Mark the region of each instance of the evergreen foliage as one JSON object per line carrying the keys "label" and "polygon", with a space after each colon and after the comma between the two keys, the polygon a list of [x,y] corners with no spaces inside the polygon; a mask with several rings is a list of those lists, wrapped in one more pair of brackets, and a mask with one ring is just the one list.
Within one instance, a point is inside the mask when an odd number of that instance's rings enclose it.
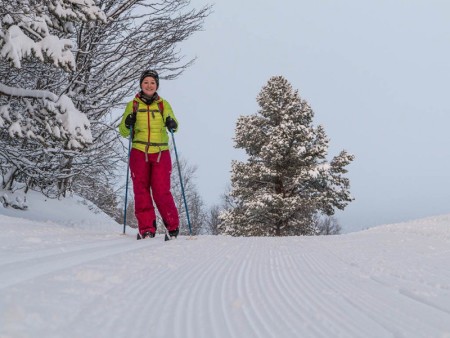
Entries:
{"label": "evergreen foliage", "polygon": [[222,212],[220,228],[223,233],[235,236],[267,236],[312,235],[319,234],[314,218],[318,214],[333,215],[335,208],[342,210],[352,199],[349,192],[349,180],[343,175],[348,171],[344,168],[353,161],[353,156],[343,151],[329,162],[327,161],[328,141],[323,126],[313,126],[314,113],[306,101],[301,99],[298,93],[284,77],[278,76],[271,78],[258,95],[257,100],[260,109],[255,115],[238,117],[235,133],[235,147],[245,150],[248,157],[247,162],[232,161],[231,190],[229,194],[230,203],[234,206]]}

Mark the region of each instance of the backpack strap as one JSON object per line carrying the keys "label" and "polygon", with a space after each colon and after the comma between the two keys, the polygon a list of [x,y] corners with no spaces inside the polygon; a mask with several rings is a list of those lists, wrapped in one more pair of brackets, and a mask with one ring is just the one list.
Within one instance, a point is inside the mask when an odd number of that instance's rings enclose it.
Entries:
{"label": "backpack strap", "polygon": [[161,114],[164,120],[164,114],[163,116],[164,110],[164,104],[162,99],[161,101],[157,102],[158,107],[159,111]]}
{"label": "backpack strap", "polygon": [[133,115],[136,115],[139,107],[139,103],[135,98],[133,101]]}
{"label": "backpack strap", "polygon": [[[133,101],[133,109],[132,114],[136,117],[139,106],[139,102],[135,99]],[[132,139],[134,140],[135,131],[134,127],[132,131],[133,132]]]}

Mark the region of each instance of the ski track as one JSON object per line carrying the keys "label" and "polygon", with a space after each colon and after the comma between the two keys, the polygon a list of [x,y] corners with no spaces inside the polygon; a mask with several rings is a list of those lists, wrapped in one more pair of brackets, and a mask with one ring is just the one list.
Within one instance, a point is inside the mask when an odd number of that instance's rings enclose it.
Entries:
{"label": "ski track", "polygon": [[[185,338],[218,337],[385,337],[443,337],[450,335],[450,312],[446,303],[441,304],[413,292],[415,284],[425,284],[433,291],[439,290],[443,296],[450,297],[447,283],[437,284],[424,280],[408,280],[407,276],[396,275],[395,269],[379,272],[375,264],[367,266],[359,263],[373,260],[372,253],[350,250],[352,240],[344,236],[325,238],[254,238],[242,239],[204,236],[192,241],[182,237],[165,243],[162,236],[152,239],[137,241],[130,236],[112,236],[99,242],[79,240],[61,249],[41,247],[34,252],[32,243],[28,243],[30,249],[14,257],[6,256],[0,259],[0,337],[93,337],[97,338],[146,337],[181,337]],[[448,272],[428,265],[420,273],[430,273],[437,278],[448,277]],[[53,314],[51,319],[39,317],[39,306],[47,306]],[[40,285],[42,292],[38,295],[32,295],[26,290],[30,283]],[[61,309],[60,301],[69,302]],[[68,296],[75,292],[79,297]]]}
{"label": "ski track", "polygon": [[8,264],[17,263],[19,264],[24,263],[32,259],[41,259],[53,256],[58,256],[62,254],[76,253],[77,251],[81,252],[85,250],[100,248],[104,246],[112,246],[118,243],[123,243],[123,239],[112,240],[110,239],[101,241],[97,240],[66,244],[61,248],[57,245],[51,248],[37,250],[35,249],[31,252],[26,252],[17,254],[13,257],[5,255],[0,258],[0,266]]}
{"label": "ski track", "polygon": [[[339,336],[364,337],[370,337],[371,333],[352,326],[353,319],[346,314],[354,312],[352,308],[342,307],[342,302],[337,301],[339,298],[333,285],[328,285],[327,281],[333,278],[327,274],[328,270],[318,267],[315,257],[317,252],[305,242],[299,244],[306,246],[304,251],[301,255],[288,251],[284,253],[283,261],[288,261],[293,268],[288,271],[291,273],[283,278],[289,284],[289,288],[294,294],[298,292],[300,297],[299,302],[303,306],[302,311],[304,317],[304,321],[309,324],[305,328],[305,335],[312,329],[316,329],[315,325],[318,321],[324,323],[318,329],[316,336],[322,337]],[[305,291],[299,294],[299,290]],[[333,267],[333,272],[337,267]],[[338,327],[335,323],[339,323]]]}
{"label": "ski track", "polygon": [[39,277],[43,275],[53,273],[59,270],[86,263],[113,255],[123,253],[129,250],[135,250],[135,248],[128,243],[124,243],[123,240],[116,240],[94,245],[85,245],[62,252],[54,250],[46,250],[41,253],[37,252],[35,256],[28,254],[24,255],[20,258],[13,259],[9,262],[0,264],[0,290],[6,287],[31,279]]}
{"label": "ski track", "polygon": [[[448,311],[438,307],[430,301],[418,301],[418,297],[414,297],[412,292],[405,290],[391,282],[387,283],[383,280],[396,280],[397,271],[393,270],[393,274],[385,272],[382,276],[383,283],[381,284],[378,276],[373,277],[372,272],[362,271],[355,263],[347,264],[346,278],[337,278],[334,287],[345,299],[363,314],[382,327],[394,337],[437,337],[450,335],[450,317]],[[330,262],[337,263],[331,257],[337,257],[339,261],[344,262],[344,260],[328,246],[330,259],[322,259],[315,263],[324,264]],[[417,287],[422,281],[409,281],[411,289],[422,289],[422,286]],[[355,260],[357,255],[365,254],[361,252],[355,252],[350,261]],[[330,265],[324,267],[323,271],[330,271]],[[414,251],[405,253],[405,255],[414,254]],[[441,276],[446,274],[444,270],[441,270]],[[359,295],[358,300],[352,295]],[[330,283],[330,281],[323,279],[324,282]],[[327,257],[322,252],[322,258]]]}

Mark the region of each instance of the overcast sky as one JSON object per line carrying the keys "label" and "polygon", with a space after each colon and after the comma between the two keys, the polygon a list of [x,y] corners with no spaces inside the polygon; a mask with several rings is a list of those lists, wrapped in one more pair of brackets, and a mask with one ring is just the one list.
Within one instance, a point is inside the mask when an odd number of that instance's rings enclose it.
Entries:
{"label": "overcast sky", "polygon": [[[352,194],[355,199],[343,212],[338,212],[337,217],[346,232],[378,225],[440,214],[450,213],[449,89],[450,75],[450,2],[446,0],[339,0],[242,1],[228,0],[215,3],[214,12],[206,20],[204,31],[197,33],[180,47],[183,54],[199,59],[178,80],[162,81],[159,93],[171,103],[180,122],[180,131],[176,136],[179,154],[192,165],[197,165],[197,187],[207,206],[218,203],[230,180],[231,161],[245,159],[241,150],[234,149],[233,137],[237,117],[257,113],[256,97],[271,76],[283,75],[311,106],[315,113],[314,124],[322,124],[330,140],[329,159],[344,149],[355,155],[356,159],[348,168]],[[192,0],[191,5],[198,8],[208,2],[201,0]]]}

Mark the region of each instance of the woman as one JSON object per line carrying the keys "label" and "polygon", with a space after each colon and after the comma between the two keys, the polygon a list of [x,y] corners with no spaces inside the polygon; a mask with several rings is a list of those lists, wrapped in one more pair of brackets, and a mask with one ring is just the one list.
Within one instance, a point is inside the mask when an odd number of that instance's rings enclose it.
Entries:
{"label": "woman", "polygon": [[140,86],[141,90],[136,96],[134,100],[128,103],[119,126],[119,132],[124,137],[129,137],[131,129],[133,136],[132,147],[130,155],[130,167],[135,199],[135,214],[138,221],[139,232],[136,239],[154,238],[156,230],[156,216],[153,201],[156,206],[168,231],[171,238],[176,238],[179,232],[179,217],[170,188],[170,179],[172,168],[172,163],[168,144],[169,138],[166,128],[175,132],[179,126],[169,103],[158,95],[157,91],[159,87],[159,77],[157,72],[153,70],[148,70],[143,72],[140,78]]}

